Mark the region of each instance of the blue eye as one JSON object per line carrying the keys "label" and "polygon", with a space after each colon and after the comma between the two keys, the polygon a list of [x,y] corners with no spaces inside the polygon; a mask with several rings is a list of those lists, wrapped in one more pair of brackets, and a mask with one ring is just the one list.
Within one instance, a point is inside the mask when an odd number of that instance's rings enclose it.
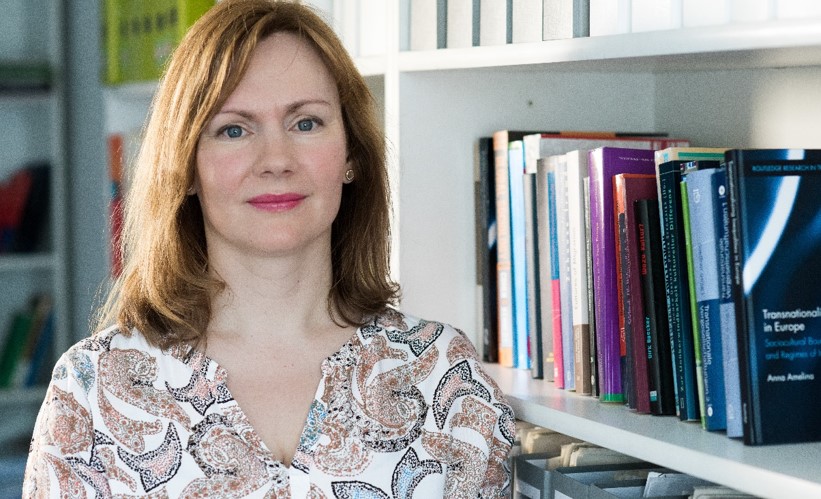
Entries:
{"label": "blue eye", "polygon": [[302,120],[297,123],[297,127],[299,131],[307,132],[313,130],[313,129],[315,125],[315,120],[311,119],[305,119],[303,120]]}
{"label": "blue eye", "polygon": [[243,130],[240,126],[234,125],[230,125],[225,127],[222,131],[227,137],[232,138],[240,138],[243,134]]}

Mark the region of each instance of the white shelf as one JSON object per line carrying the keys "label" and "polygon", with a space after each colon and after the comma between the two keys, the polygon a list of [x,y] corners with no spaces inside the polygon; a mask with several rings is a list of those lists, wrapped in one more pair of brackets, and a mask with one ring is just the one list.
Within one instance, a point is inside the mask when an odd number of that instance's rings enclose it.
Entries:
{"label": "white shelf", "polygon": [[604,71],[661,71],[691,69],[725,69],[808,66],[821,64],[821,21],[782,20],[776,21],[738,24],[547,41],[541,42],[427,51],[407,51],[399,53],[399,70],[403,72],[466,69],[482,69],[511,66],[527,66],[530,71],[545,65],[550,65],[552,69],[562,69]]}
{"label": "white shelf", "polygon": [[484,364],[485,369],[497,382],[512,406],[517,418],[541,426],[630,455],[759,496],[781,498],[821,497],[821,474],[818,469],[821,458],[821,443],[762,446],[745,446],[741,441],[730,439],[722,432],[707,432],[697,423],[680,421],[674,416],[654,416],[634,413],[621,404],[605,404],[594,398],[556,389],[551,382],[532,379],[529,371],[501,367],[497,364]]}

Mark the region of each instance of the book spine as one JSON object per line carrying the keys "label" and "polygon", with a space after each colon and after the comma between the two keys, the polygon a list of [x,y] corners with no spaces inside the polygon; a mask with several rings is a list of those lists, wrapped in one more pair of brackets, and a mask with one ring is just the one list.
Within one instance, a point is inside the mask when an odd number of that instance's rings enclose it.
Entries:
{"label": "book spine", "polygon": [[635,370],[635,363],[633,359],[632,346],[633,339],[631,332],[632,325],[631,310],[629,304],[631,297],[630,289],[629,260],[626,215],[620,208],[617,212],[617,230],[618,240],[616,248],[618,263],[617,273],[618,277],[620,317],[620,335],[624,338],[621,359],[622,384],[627,406],[632,409],[637,409],[635,378],[640,375]]}
{"label": "book spine", "polygon": [[669,335],[667,326],[665,302],[656,295],[663,289],[662,265],[658,211],[658,202],[654,200],[636,200],[635,205],[639,246],[640,270],[643,294],[645,333],[648,349],[648,362],[651,384],[650,389],[652,413],[660,415],[675,415],[675,398]]}
{"label": "book spine", "polygon": [[564,384],[566,390],[575,390],[576,369],[575,362],[577,354],[573,334],[573,324],[571,294],[572,285],[570,271],[569,242],[569,218],[568,211],[566,158],[563,154],[556,158],[555,180],[556,192],[556,216],[557,228],[556,233],[557,237],[556,244],[558,252],[561,306],[562,343],[564,372]]}
{"label": "book spine", "polygon": [[680,187],[681,175],[678,163],[672,162],[659,172],[659,202],[662,225],[661,241],[664,264],[664,287],[667,296],[669,329],[671,337],[675,378],[676,412],[682,420],[695,420],[700,419],[697,404],[697,395],[694,354],[692,342],[692,326],[688,312],[689,306],[689,293],[685,280],[686,270],[683,266],[684,262]]}
{"label": "book spine", "polygon": [[513,368],[514,362],[513,321],[512,295],[513,285],[511,269],[512,265],[512,247],[510,219],[509,179],[508,162],[508,131],[498,131],[493,136],[497,241],[497,302],[498,324],[498,360],[500,365]]}
{"label": "book spine", "polygon": [[498,324],[496,291],[497,285],[496,273],[497,265],[496,215],[495,192],[495,180],[492,137],[482,137],[477,141],[476,158],[475,187],[477,252],[477,290],[481,301],[481,305],[482,357],[485,362],[498,362]]}
{"label": "book spine", "polygon": [[712,192],[720,219],[718,226],[717,241],[719,266],[720,304],[720,322],[723,353],[724,375],[724,383],[726,406],[726,433],[728,437],[738,438],[743,436],[739,371],[739,356],[736,334],[736,325],[733,300],[732,261],[730,247],[730,226],[726,168],[718,168],[713,178]]}
{"label": "book spine", "polygon": [[[687,273],[688,285],[690,292],[690,314],[693,327],[694,357],[695,359],[697,386],[699,400],[700,416],[700,420],[702,428],[706,429],[706,414],[705,410],[706,406],[704,388],[704,382],[702,361],[700,331],[698,320],[698,305],[696,301],[695,286],[695,278],[691,234],[691,222],[689,212],[689,207],[683,212],[685,253],[688,272]],[[682,202],[687,207],[689,203],[686,190],[686,184],[682,181]]]}
{"label": "book spine", "polygon": [[577,150],[567,154],[567,185],[570,271],[572,284],[570,293],[575,360],[575,387],[577,393],[588,395],[592,394],[590,355],[590,335],[588,295],[589,291],[588,270],[587,234],[585,230],[585,218],[584,187],[583,180],[587,173],[586,152]]}
{"label": "book spine", "polygon": [[509,143],[509,178],[511,233],[512,265],[513,287],[512,300],[514,320],[514,367],[530,370],[528,304],[529,298],[527,292],[527,271],[525,236],[524,167],[524,149],[522,140],[514,140]]}
{"label": "book spine", "polygon": [[763,441],[757,413],[761,410],[757,407],[758,395],[755,390],[754,378],[750,373],[751,365],[755,361],[749,357],[749,339],[747,334],[748,328],[743,281],[743,275],[741,239],[741,221],[739,215],[740,207],[739,178],[737,151],[726,152],[725,161],[725,168],[727,179],[728,211],[728,217],[730,232],[730,246],[732,278],[732,291],[736,328],[739,368],[739,379],[743,434],[744,444],[753,445],[759,444]]}
{"label": "book spine", "polygon": [[716,213],[712,198],[712,176],[715,170],[700,170],[687,175],[684,183],[685,189],[682,193],[682,206],[684,212],[686,200],[690,220],[698,222],[691,225],[693,272],[695,276],[695,295],[698,313],[697,320],[700,339],[705,406],[705,428],[710,431],[726,429],[726,425],[723,364],[719,302],[719,273],[717,247],[717,234]]}
{"label": "book spine", "polygon": [[595,397],[600,397],[600,390],[598,380],[598,358],[596,341],[597,333],[595,302],[594,298],[595,294],[593,274],[592,253],[591,223],[590,214],[590,187],[589,176],[585,176],[583,180],[583,201],[586,209],[584,209],[585,245],[587,257],[587,273],[588,291],[587,300],[588,304],[589,334],[589,349],[590,355],[589,359],[590,371],[591,395]]}
{"label": "book spine", "polygon": [[552,317],[552,290],[550,228],[550,213],[548,199],[548,186],[546,166],[546,160],[537,159],[536,186],[537,208],[536,218],[537,230],[538,257],[541,269],[538,275],[540,292],[539,297],[540,302],[539,309],[540,318],[543,371],[543,379],[554,382],[554,363]]}
{"label": "book spine", "polygon": [[540,291],[539,283],[540,263],[538,257],[537,232],[536,177],[537,173],[526,173],[523,175],[524,191],[525,246],[526,266],[527,311],[529,348],[531,374],[534,379],[543,379],[543,357],[541,339]]}
{"label": "book spine", "polygon": [[554,162],[547,160],[547,175],[549,215],[549,224],[550,262],[552,327],[554,362],[554,382],[557,388],[563,389],[565,385],[564,353],[562,331],[560,271],[557,241],[557,228],[555,170]]}

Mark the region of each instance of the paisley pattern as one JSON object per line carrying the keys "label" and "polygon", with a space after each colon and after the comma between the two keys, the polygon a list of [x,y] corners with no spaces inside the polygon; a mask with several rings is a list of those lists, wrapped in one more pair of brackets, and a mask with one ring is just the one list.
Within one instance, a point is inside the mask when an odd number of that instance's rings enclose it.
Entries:
{"label": "paisley pattern", "polygon": [[359,328],[350,341],[319,365],[322,375],[290,467],[274,459],[230,393],[226,383],[228,373],[203,354],[182,345],[165,350],[149,345],[140,333],[108,329],[76,344],[59,360],[35,427],[23,491],[23,497],[185,498],[374,498],[403,499],[436,497],[507,498],[510,478],[507,460],[514,432],[514,415],[495,383],[483,371],[472,345],[462,332],[447,325],[415,318],[390,309]]}

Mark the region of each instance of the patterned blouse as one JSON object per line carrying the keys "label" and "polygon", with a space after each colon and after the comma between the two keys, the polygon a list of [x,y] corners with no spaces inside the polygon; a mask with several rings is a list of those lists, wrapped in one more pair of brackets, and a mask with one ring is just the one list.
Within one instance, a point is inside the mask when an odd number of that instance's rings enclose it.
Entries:
{"label": "patterned blouse", "polygon": [[36,423],[23,491],[23,497],[280,498],[507,498],[510,477],[506,460],[513,440],[514,416],[493,380],[484,373],[471,343],[460,330],[390,311],[361,326],[349,342],[322,363],[322,376],[290,467],[275,460],[232,397],[226,385],[227,372],[203,354],[186,346],[162,350],[149,345],[138,331],[126,336],[113,327],[78,343],[60,358]]}

